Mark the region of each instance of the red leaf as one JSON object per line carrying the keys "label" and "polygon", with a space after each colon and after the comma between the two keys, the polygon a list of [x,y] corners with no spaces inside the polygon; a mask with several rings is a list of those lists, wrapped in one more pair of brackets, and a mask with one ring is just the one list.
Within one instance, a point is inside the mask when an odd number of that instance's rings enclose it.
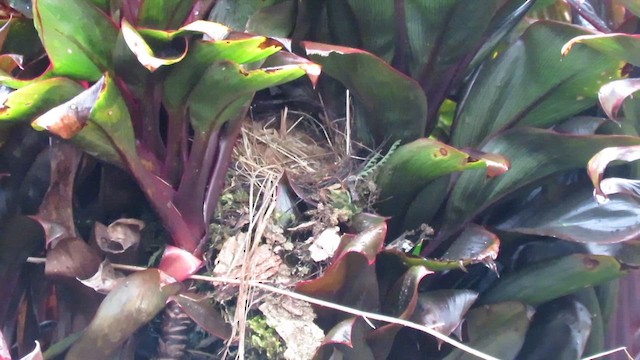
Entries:
{"label": "red leaf", "polygon": [[179,282],[183,281],[200,269],[203,264],[202,260],[196,257],[187,251],[173,246],[168,245],[165,249],[164,253],[158,268]]}

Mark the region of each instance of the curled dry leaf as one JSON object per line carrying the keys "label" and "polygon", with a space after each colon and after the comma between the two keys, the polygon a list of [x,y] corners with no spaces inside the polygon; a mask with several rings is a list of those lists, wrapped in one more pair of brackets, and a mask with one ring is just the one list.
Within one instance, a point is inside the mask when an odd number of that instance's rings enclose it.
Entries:
{"label": "curled dry leaf", "polygon": [[618,80],[608,83],[601,87],[598,93],[599,100],[603,110],[604,110],[608,117],[614,120],[618,118],[618,113],[624,102],[627,98],[640,89],[640,79],[621,79],[623,80]]}
{"label": "curled dry leaf", "polygon": [[324,338],[324,332],[313,322],[316,316],[311,306],[305,302],[287,297],[267,297],[263,304],[259,306],[259,310],[265,315],[267,324],[275,329],[285,342],[287,349],[284,354],[285,359],[289,360],[302,359],[311,359],[317,348],[321,345]]}
{"label": "curled dry leaf", "polygon": [[640,145],[631,146],[608,147],[595,154],[589,161],[587,167],[588,174],[595,188],[596,199],[601,203],[606,202],[608,198],[608,194],[603,190],[601,182],[605,171],[610,162],[617,160],[628,162],[634,161],[640,159]]}
{"label": "curled dry leaf", "polygon": [[117,220],[109,225],[106,229],[106,236],[97,237],[96,241],[99,247],[104,251],[110,253],[122,253],[130,248],[138,245],[140,241],[141,231],[145,225],[143,221],[136,219],[121,218]]}
{"label": "curled dry leaf", "polygon": [[182,60],[187,54],[188,47],[185,47],[184,51],[178,57],[168,58],[164,58],[156,57],[151,47],[147,44],[142,36],[125,20],[122,20],[121,29],[123,37],[130,50],[133,52],[140,63],[151,72],[156,70],[162,66],[174,64]]}
{"label": "curled dry leaf", "polygon": [[504,156],[500,154],[492,153],[488,153],[478,150],[466,148],[461,151],[466,152],[470,157],[476,161],[482,161],[486,164],[487,170],[487,176],[489,178],[501,175],[507,172],[511,166],[509,159]]}
{"label": "curled dry leaf", "polygon": [[115,271],[110,261],[105,259],[100,265],[97,272],[91,277],[86,279],[82,279],[78,278],[81,283],[93,289],[99,293],[105,294],[109,293],[121,278],[125,278],[123,274]]}

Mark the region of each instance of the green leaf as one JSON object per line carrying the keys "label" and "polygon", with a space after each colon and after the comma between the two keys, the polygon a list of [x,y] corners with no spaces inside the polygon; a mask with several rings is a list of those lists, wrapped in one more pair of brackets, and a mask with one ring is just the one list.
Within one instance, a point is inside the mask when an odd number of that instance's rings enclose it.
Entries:
{"label": "green leaf", "polygon": [[570,294],[585,287],[597,285],[623,276],[626,272],[622,270],[619,262],[614,257],[597,255],[574,254],[569,256],[542,262],[526,267],[514,273],[504,275],[493,288],[487,291],[478,301],[483,304],[499,303],[505,301],[520,301],[533,305],[540,304]]}
{"label": "green leaf", "polygon": [[144,67],[151,72],[155,71],[161,66],[172,65],[182,60],[186,56],[187,50],[186,45],[183,52],[173,57],[159,57],[155,55],[153,50],[146,42],[142,36],[125,20],[123,20],[121,26],[122,36],[129,48]]}
{"label": "green leaf", "polygon": [[247,71],[237,64],[229,61],[218,61],[213,64],[201,75],[201,79],[193,89],[187,101],[191,117],[191,123],[195,131],[201,134],[207,134],[213,130],[221,127],[224,123],[238,115],[239,111],[251,101],[255,92],[269,87],[276,86],[297,79],[305,74],[305,70],[296,65],[285,65],[277,68],[261,69]]}
{"label": "green leaf", "polygon": [[209,16],[209,20],[216,21],[227,25],[237,31],[245,31],[248,20],[257,12],[261,9],[267,8],[276,4],[283,2],[283,0],[247,0],[243,1],[227,0],[217,0]]}
{"label": "green leaf", "polygon": [[376,183],[380,192],[379,199],[380,199],[379,210],[383,215],[395,215],[399,211],[403,211],[415,197],[422,188],[435,179],[459,171],[474,169],[480,169],[486,166],[484,162],[471,160],[468,154],[438,141],[426,138],[422,138],[401,146],[388,156],[387,160],[380,168],[376,179]]}
{"label": "green leaf", "polygon": [[562,54],[566,56],[573,52],[585,47],[592,48],[598,52],[611,57],[617,60],[624,61],[632,64],[638,66],[640,65],[640,35],[636,35],[620,33],[610,33],[608,34],[591,34],[578,36],[572,39],[565,44],[562,49]]}
{"label": "green leaf", "polygon": [[0,108],[0,121],[30,121],[36,116],[45,112],[55,106],[67,101],[82,92],[83,88],[77,82],[64,78],[53,78],[32,83],[8,94],[4,100],[3,104]]}
{"label": "green leaf", "polygon": [[[534,311],[526,305],[516,302],[506,302],[487,306],[478,307],[468,312],[465,321],[469,338],[468,346],[499,359],[514,359],[522,346]],[[476,357],[459,349],[454,349],[444,360],[476,359]]]}
{"label": "green leaf", "polygon": [[43,48],[32,20],[23,18],[12,18],[9,33],[2,47],[2,52],[6,54],[18,54],[23,56],[26,62],[30,62],[39,56],[43,54]]}
{"label": "green leaf", "polygon": [[250,33],[268,36],[281,37],[285,38],[290,36],[295,24],[297,4],[296,0],[285,0],[270,6],[262,8],[255,12],[248,20],[246,24],[246,30]]}
{"label": "green leaf", "polygon": [[443,71],[456,63],[469,52],[473,50],[474,45],[481,39],[490,22],[492,17],[496,10],[498,1],[494,0],[484,1],[480,3],[469,3],[457,0],[429,1],[407,0],[405,5],[408,40],[411,53],[409,70],[414,77],[440,84]]}
{"label": "green leaf", "polygon": [[447,237],[487,208],[508,196],[550,175],[563,171],[585,167],[589,159],[598,151],[609,146],[640,144],[640,138],[625,136],[608,136],[600,135],[586,136],[562,134],[546,130],[527,128],[516,128],[500,134],[491,139],[482,149],[484,152],[501,154],[509,158],[512,166],[508,172],[498,177],[487,179],[484,171],[467,171],[461,175],[453,190],[446,206],[444,224],[439,237]]}
{"label": "green leaf", "polygon": [[65,358],[69,360],[80,359],[110,359],[118,348],[138,329],[153,319],[164,307],[168,297],[176,292],[175,286],[162,286],[160,272],[156,269],[148,269],[129,276],[117,285],[104,299],[91,323],[81,337],[71,348]]}
{"label": "green leaf", "polygon": [[53,65],[53,70],[55,74],[76,79],[95,81],[99,79],[104,72],[112,71],[112,50],[116,42],[117,30],[114,23],[101,10],[91,3],[85,0],[34,0],[34,23],[42,42]]}
{"label": "green leaf", "polygon": [[452,144],[457,147],[476,147],[485,142],[488,137],[501,130],[516,126],[548,127],[570,116],[595,104],[597,91],[602,83],[619,77],[620,62],[589,48],[577,49],[568,56],[562,57],[560,51],[564,43],[573,37],[585,34],[585,30],[565,24],[540,21],[530,26],[522,37],[507,50],[496,58],[486,62],[473,81],[468,93],[459,105],[459,111],[454,123]]}
{"label": "green leaf", "polygon": [[588,287],[574,294],[574,298],[581,304],[585,306],[588,311],[588,316],[590,317],[591,327],[587,342],[584,350],[582,356],[594,355],[606,350],[605,345],[605,336],[604,321],[599,300],[596,291],[594,287]]}
{"label": "green leaf", "polygon": [[141,27],[157,29],[173,29],[179,27],[185,20],[191,11],[197,0],[143,0],[140,5],[138,16],[137,26]]}
{"label": "green leaf", "polygon": [[387,141],[391,144],[398,140],[406,143],[421,137],[425,130],[427,109],[427,98],[418,83],[393,68],[381,59],[374,55],[363,50],[303,41],[302,45],[310,59],[323,66],[323,71],[340,82],[349,89],[355,100],[354,105],[363,111],[357,111],[355,115],[356,131],[371,138],[362,139],[368,143],[379,145]]}
{"label": "green leaf", "polygon": [[204,41],[197,41],[191,48],[184,60],[172,67],[164,83],[164,102],[170,111],[174,112],[185,106],[189,95],[198,82],[202,79],[202,75],[213,62],[225,60],[243,64],[261,60],[277,52],[280,49],[264,37],[251,37],[244,39],[208,42]]}

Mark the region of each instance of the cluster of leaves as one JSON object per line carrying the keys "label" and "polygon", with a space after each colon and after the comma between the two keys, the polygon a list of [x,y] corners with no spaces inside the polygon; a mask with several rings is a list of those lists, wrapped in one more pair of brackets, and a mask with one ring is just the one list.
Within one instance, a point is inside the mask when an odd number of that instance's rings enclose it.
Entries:
{"label": "cluster of leaves", "polygon": [[[0,112],[0,154],[11,162],[0,173],[12,199],[0,211],[0,280],[6,290],[0,297],[1,334],[11,344],[16,333],[19,354],[25,354],[36,339],[46,338],[32,328],[52,308],[48,295],[55,291],[61,304],[75,310],[57,326],[59,335],[86,329],[67,353],[67,358],[108,358],[115,353],[131,356],[131,349],[121,345],[172,300],[209,333],[225,339],[230,331],[206,300],[175,285],[201,266],[202,241],[221,192],[231,152],[243,116],[256,91],[287,82],[308,74],[314,84],[321,64],[325,75],[319,79],[318,89],[331,116],[339,114],[345,88],[353,95],[355,134],[360,143],[394,150],[375,168],[379,196],[376,210],[389,219],[364,214],[351,220],[351,235],[344,235],[330,265],[321,277],[298,284],[296,290],[314,297],[430,326],[447,335],[454,333],[471,346],[498,358],[574,358],[603,351],[617,292],[615,280],[638,266],[638,165],[613,166],[603,180],[609,162],[637,160],[640,143],[637,99],[630,97],[640,85],[625,64],[640,66],[640,41],[634,33],[639,11],[632,1],[607,1],[600,7],[585,1],[487,0],[473,3],[461,0],[426,1],[342,0],[178,1],[33,0],[33,20],[15,13],[0,30],[0,83],[4,103]],[[171,237],[159,267],[129,276],[104,298],[75,281],[94,275],[104,255],[79,237],[73,215],[73,196],[91,172],[82,166],[78,148],[115,168],[103,167],[102,183],[122,169],[131,174]],[[464,358],[469,355],[397,324],[376,324],[375,330],[364,319],[317,307],[318,323],[328,335],[315,357],[374,358]],[[41,162],[51,165],[50,185],[42,204],[27,185],[40,178],[33,169],[43,148],[49,149]],[[57,280],[55,289],[47,288],[38,272],[21,272],[26,256],[46,249],[45,277]],[[38,145],[43,136],[25,130],[25,122],[76,145],[55,139],[50,147],[24,145],[29,138]],[[407,233],[427,224],[435,229],[435,238],[415,243]],[[31,7],[12,6],[29,14]],[[74,296],[83,300],[82,308],[74,303]]]}
{"label": "cluster of leaves", "polygon": [[[208,302],[176,286],[176,281],[182,281],[201,267],[207,229],[221,193],[231,155],[245,113],[257,91],[288,82],[308,74],[313,82],[320,67],[283,49],[284,45],[274,39],[235,31],[219,23],[202,20],[211,4],[206,1],[133,1],[129,2],[36,0],[23,7],[11,4],[24,14],[7,7],[0,35],[2,100],[1,120],[2,148],[8,166],[2,170],[8,204],[2,210],[2,279],[6,281],[0,300],[0,323],[6,324],[0,348],[5,349],[17,339],[16,354],[25,354],[37,338],[48,343],[80,330],[84,332],[67,353],[66,358],[110,358],[137,329],[151,320],[171,300],[212,335],[227,338],[231,329]],[[123,172],[132,176],[168,233],[168,243],[159,266],[161,270],[150,270],[127,277],[111,290],[106,298],[75,280],[90,278],[109,267],[102,258],[136,263],[144,248],[130,239],[145,226],[130,220],[121,221],[125,236],[96,222],[91,232],[90,245],[78,234],[74,212],[84,187],[89,187],[89,208],[94,207],[96,217],[84,216],[91,223],[132,212],[131,192],[122,191]],[[38,326],[46,312],[52,310],[49,293],[70,310],[56,327],[57,336],[42,336]],[[46,252],[47,264],[43,276],[65,283],[52,288],[39,271],[18,275],[28,255]],[[46,138],[25,131],[28,126],[55,135],[49,147]],[[30,194],[31,177],[44,177],[38,185],[49,191]],[[20,323],[15,317],[19,309],[36,323]],[[95,160],[83,158],[78,149],[107,165],[96,166]],[[32,197],[33,207],[26,208],[23,195]],[[42,290],[31,295],[31,286]],[[111,199],[119,193],[126,199]],[[104,282],[97,287],[109,290]],[[33,146],[24,143],[33,138]]]}
{"label": "cluster of leaves", "polygon": [[[435,315],[450,333],[464,317],[468,320],[464,337],[475,347],[499,358],[574,358],[603,351],[607,330],[623,324],[608,320],[615,304],[616,280],[637,266],[638,208],[637,165],[610,168],[615,177],[602,178],[610,161],[635,161],[639,142],[636,100],[629,96],[639,89],[636,79],[625,79],[637,64],[638,36],[633,34],[639,20],[633,2],[521,1],[492,1],[473,4],[461,1],[316,1],[303,3],[284,1],[253,3],[240,12],[228,4],[212,13],[234,26],[301,40],[300,49],[353,95],[358,140],[379,147],[402,141],[376,172],[380,195],[377,210],[389,218],[389,233],[374,226],[353,238],[346,236],[324,277],[297,286],[299,291],[347,305],[385,313],[428,325],[423,312]],[[347,358],[384,358],[397,348],[394,358],[416,358],[431,349],[435,357],[460,358],[463,352],[436,352],[438,347],[413,332],[410,340],[394,336],[398,329],[391,325],[373,329],[360,320],[317,308],[328,337],[318,356],[326,359],[338,352]],[[435,239],[403,248],[404,235],[426,223],[436,229]],[[319,89],[331,110],[336,101],[336,82],[321,77]],[[609,337],[608,346],[633,345],[633,339]],[[632,308],[620,306],[619,313],[633,312]],[[399,237],[383,250],[382,237],[388,243]],[[441,296],[435,303],[430,296]]]}

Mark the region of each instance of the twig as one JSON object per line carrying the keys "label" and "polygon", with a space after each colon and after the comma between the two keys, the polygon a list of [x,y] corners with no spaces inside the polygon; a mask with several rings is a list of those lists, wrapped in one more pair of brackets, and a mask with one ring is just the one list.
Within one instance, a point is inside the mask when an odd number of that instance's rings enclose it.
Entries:
{"label": "twig", "polygon": [[[431,327],[424,326],[410,321],[380,314],[360,310],[326,301],[283,289],[278,288],[260,281],[252,280],[243,281],[239,279],[224,278],[201,275],[191,275],[189,279],[204,281],[215,283],[238,284],[244,283],[260,289],[310,303],[368,319],[378,320],[383,322],[397,324],[423,332],[464,351],[485,360],[499,360],[493,356],[483,353],[445,335],[435,330]],[[144,267],[119,264],[112,264],[115,269],[126,271],[140,271],[148,269]],[[33,263],[45,263],[47,259],[41,258],[29,257],[26,262]],[[594,358],[582,359],[585,360],[591,360]],[[437,324],[432,327],[439,326]]]}
{"label": "twig", "polygon": [[351,115],[351,101],[350,92],[347,88],[346,93],[346,112],[345,127],[346,137],[345,135],[346,141],[346,155],[349,156],[351,155],[351,120],[352,122]]}

